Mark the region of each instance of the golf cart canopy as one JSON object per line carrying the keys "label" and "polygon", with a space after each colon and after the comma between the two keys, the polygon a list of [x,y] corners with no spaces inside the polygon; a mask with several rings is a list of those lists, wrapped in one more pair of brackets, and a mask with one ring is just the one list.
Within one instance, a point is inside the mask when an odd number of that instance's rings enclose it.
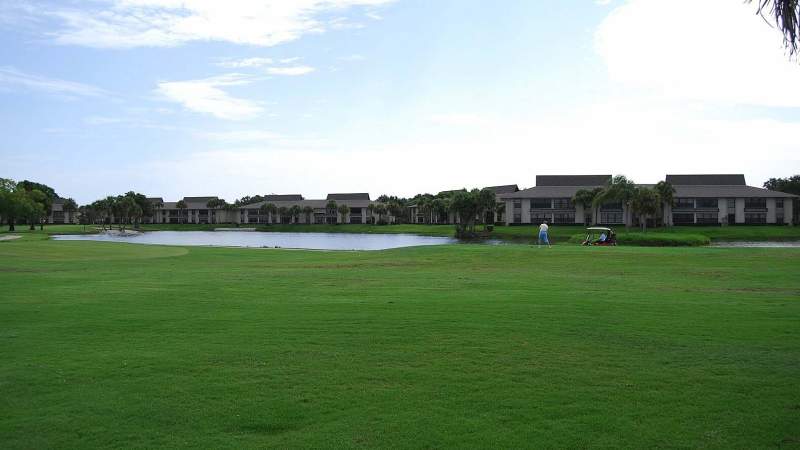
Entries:
{"label": "golf cart canopy", "polygon": [[610,228],[602,227],[587,227],[586,230],[589,231],[603,231],[610,232],[611,230]]}

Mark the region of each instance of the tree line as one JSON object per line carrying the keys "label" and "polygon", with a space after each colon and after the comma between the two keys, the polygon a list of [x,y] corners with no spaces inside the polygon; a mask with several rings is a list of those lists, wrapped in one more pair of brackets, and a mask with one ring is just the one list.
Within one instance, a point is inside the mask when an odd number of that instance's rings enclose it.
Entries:
{"label": "tree line", "polygon": [[666,206],[673,204],[675,189],[671,184],[662,180],[653,187],[638,186],[624,175],[617,175],[605,186],[590,190],[582,189],[576,192],[571,200],[575,205],[579,204],[586,208],[590,208],[593,217],[597,217],[601,206],[608,203],[617,202],[622,203],[625,216],[623,220],[626,225],[632,221],[632,214],[639,216],[641,228],[646,231],[647,219],[655,219],[660,211],[664,211]]}

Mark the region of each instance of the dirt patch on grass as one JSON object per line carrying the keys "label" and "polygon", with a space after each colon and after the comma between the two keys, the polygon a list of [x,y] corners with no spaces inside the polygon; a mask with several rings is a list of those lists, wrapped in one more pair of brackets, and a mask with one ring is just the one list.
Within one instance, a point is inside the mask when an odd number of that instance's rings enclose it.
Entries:
{"label": "dirt patch on grass", "polygon": [[18,239],[22,237],[21,235],[3,235],[5,236],[0,236],[0,241],[9,241]]}

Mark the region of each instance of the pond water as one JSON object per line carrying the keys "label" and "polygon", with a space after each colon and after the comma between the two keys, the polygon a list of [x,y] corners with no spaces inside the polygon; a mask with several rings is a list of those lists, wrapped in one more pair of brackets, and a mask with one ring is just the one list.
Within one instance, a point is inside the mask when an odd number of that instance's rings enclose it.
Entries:
{"label": "pond water", "polygon": [[743,247],[756,248],[800,248],[800,241],[773,242],[765,241],[748,241],[736,242],[733,241],[729,242],[715,242],[710,245],[713,247],[735,247],[739,248]]}
{"label": "pond water", "polygon": [[52,238],[56,240],[70,240],[116,242],[159,245],[245,247],[254,248],[280,248],[330,250],[379,250],[413,246],[449,244],[459,242],[455,239],[444,237],[433,237],[405,234],[359,234],[337,233],[246,232],[234,231],[155,231],[129,235],[107,234],[108,233],[85,235],[57,235]]}

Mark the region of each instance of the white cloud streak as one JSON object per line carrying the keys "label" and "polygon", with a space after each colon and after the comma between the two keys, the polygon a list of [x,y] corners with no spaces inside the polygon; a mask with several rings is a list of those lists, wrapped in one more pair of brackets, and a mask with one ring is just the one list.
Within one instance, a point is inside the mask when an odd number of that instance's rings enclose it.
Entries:
{"label": "white cloud streak", "polygon": [[108,92],[100,88],[86,84],[47,77],[35,74],[27,73],[8,66],[4,66],[0,68],[0,85],[12,90],[19,89],[38,91],[54,94],[69,96],[86,97],[98,97],[111,95]]}
{"label": "white cloud streak", "polygon": [[242,120],[251,119],[261,114],[264,110],[258,103],[247,99],[233,97],[221,88],[248,84],[256,80],[254,77],[242,74],[233,73],[214,77],[197,80],[162,82],[158,84],[157,92],[168,100],[181,104],[188,110],[200,113],[209,114],[221,119],[230,120]]}
{"label": "white cloud streak", "polygon": [[291,66],[289,67],[271,67],[267,69],[267,73],[273,75],[292,76],[296,76],[305,75],[315,71],[315,68],[308,66]]}
{"label": "white cloud streak", "polygon": [[296,40],[308,33],[322,33],[329,29],[343,28],[343,21],[330,23],[318,19],[319,14],[340,13],[354,7],[378,7],[393,0],[230,0],[226,1],[212,0],[99,0],[95,2],[82,2],[82,9],[41,4],[31,13],[54,18],[59,26],[47,33],[56,43],[101,48],[170,47],[196,41],[219,41],[244,45],[273,46]]}

